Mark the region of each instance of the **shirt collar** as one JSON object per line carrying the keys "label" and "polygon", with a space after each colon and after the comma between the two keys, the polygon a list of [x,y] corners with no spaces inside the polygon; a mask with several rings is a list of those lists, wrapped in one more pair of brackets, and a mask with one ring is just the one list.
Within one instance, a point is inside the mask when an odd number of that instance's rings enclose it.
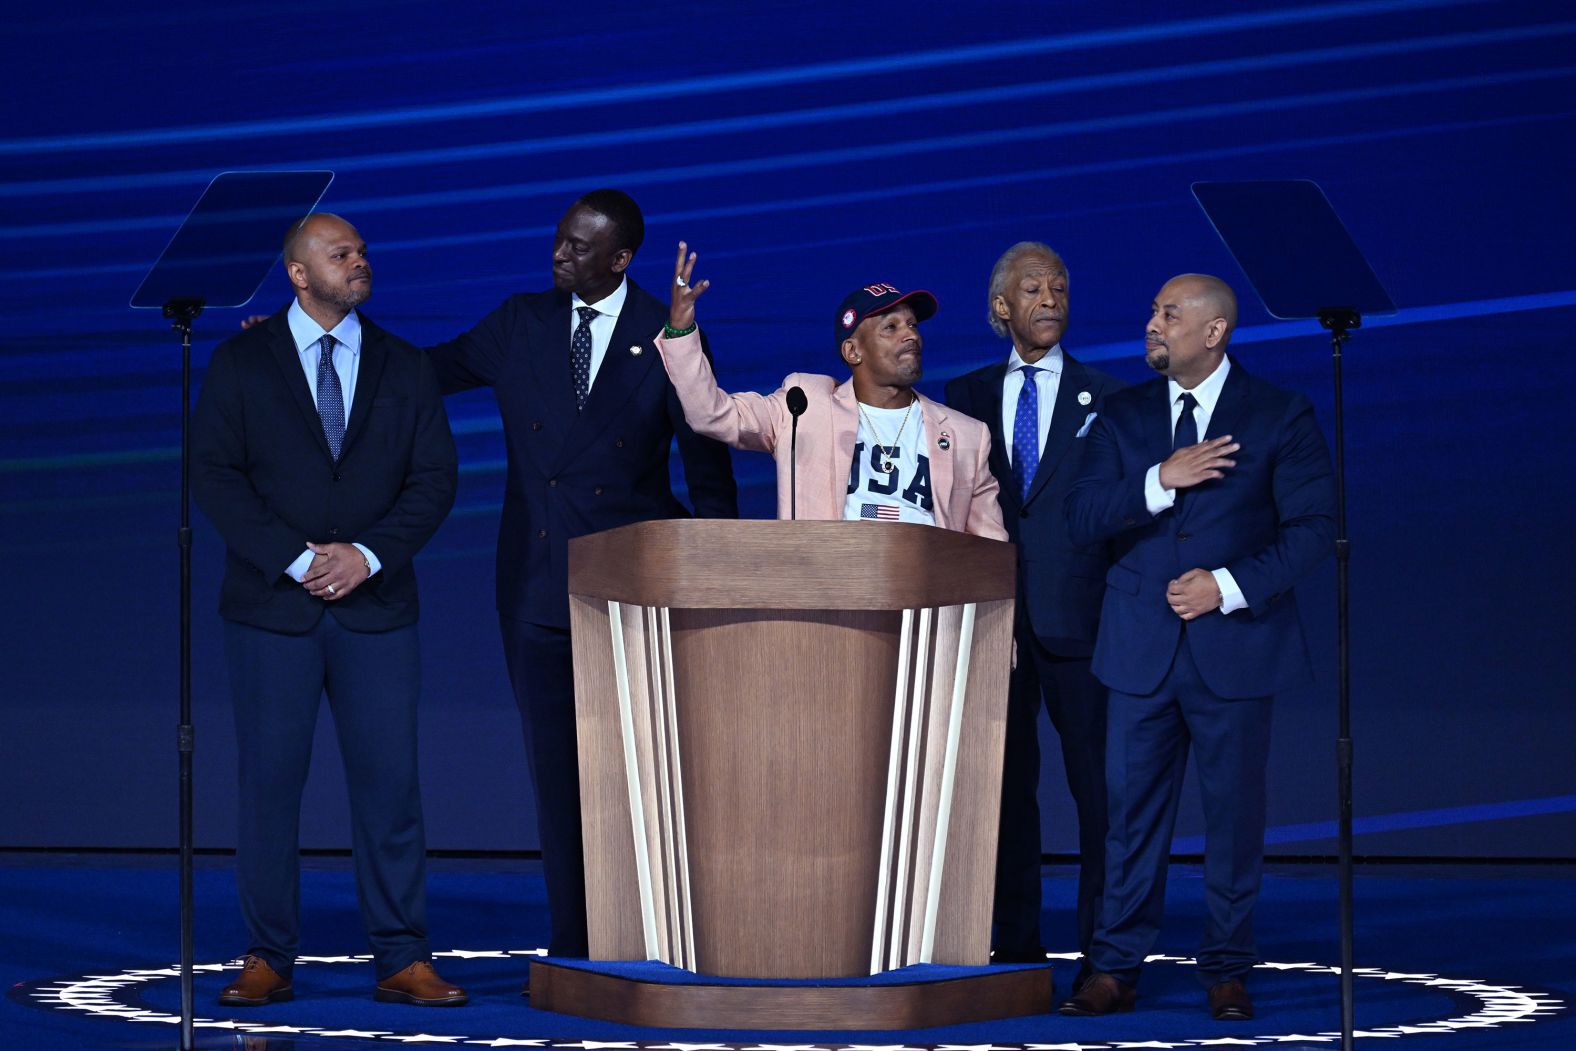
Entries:
{"label": "shirt collar", "polygon": [[[1221,362],[1213,372],[1190,391],[1206,414],[1211,415],[1218,400],[1230,368],[1230,356],[1223,356]],[[1173,407],[1184,390],[1174,379],[1168,377],[1168,386],[1171,403]]]}
{"label": "shirt collar", "polygon": [[345,345],[354,354],[360,353],[361,329],[358,313],[352,309],[332,330],[326,330],[315,320],[308,315],[297,300],[292,302],[287,314],[287,319],[298,353],[304,353],[309,348],[318,343],[324,334],[332,335],[338,343]]}
{"label": "shirt collar", "polygon": [[627,297],[628,289],[627,278],[622,278],[616,289],[601,300],[593,303],[587,303],[576,293],[572,295],[572,307],[577,309],[583,306],[588,306],[596,310],[602,315],[615,317],[619,315]]}
{"label": "shirt collar", "polygon": [[[1031,366],[1058,375],[1062,371],[1063,361],[1063,352],[1059,342]],[[1015,345],[1009,356],[1007,367],[1009,372],[1016,370],[1029,363],[1023,360]]]}

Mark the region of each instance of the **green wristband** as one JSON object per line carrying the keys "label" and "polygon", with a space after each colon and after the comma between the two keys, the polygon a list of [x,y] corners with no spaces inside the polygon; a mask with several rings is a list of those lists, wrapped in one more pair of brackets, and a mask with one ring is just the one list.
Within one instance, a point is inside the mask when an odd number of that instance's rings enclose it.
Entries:
{"label": "green wristband", "polygon": [[690,326],[681,330],[675,329],[669,324],[664,323],[664,337],[670,339],[676,339],[688,335],[697,331],[698,327],[698,323],[692,323]]}

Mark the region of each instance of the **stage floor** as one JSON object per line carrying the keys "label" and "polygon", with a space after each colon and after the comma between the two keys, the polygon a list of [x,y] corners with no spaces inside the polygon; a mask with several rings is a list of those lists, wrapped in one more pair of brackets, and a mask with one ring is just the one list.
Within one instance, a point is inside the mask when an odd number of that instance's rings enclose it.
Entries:
{"label": "stage floor", "polygon": [[[418,1045],[686,1051],[908,1051],[1101,1051],[1124,1048],[1339,1047],[1337,892],[1333,867],[1270,868],[1257,918],[1264,963],[1250,981],[1259,1016],[1246,1024],[1211,1021],[1189,960],[1203,923],[1198,869],[1174,866],[1160,956],[1146,968],[1135,1013],[1100,1019],[1062,1018],[1050,1012],[1027,1019],[925,1030],[823,1033],[635,1029],[534,1010],[519,989],[546,933],[542,882],[536,866],[523,861],[434,859],[429,868],[431,938],[441,973],[467,987],[473,1001],[461,1010],[376,1004],[347,861],[308,860],[303,878],[303,959],[296,969],[294,1001],[252,1010],[219,1008],[214,1001],[244,946],[228,859],[200,859],[196,881],[197,1039],[199,1047],[307,1051]],[[1358,1044],[1406,1050],[1576,1048],[1576,866],[1360,866],[1357,881]],[[0,853],[0,959],[9,994],[0,1011],[0,1047],[41,1050],[176,1047],[178,914],[174,858]],[[1071,871],[1058,868],[1046,872],[1047,932],[1071,934]],[[1071,954],[1053,957],[1059,1000],[1076,967]]]}

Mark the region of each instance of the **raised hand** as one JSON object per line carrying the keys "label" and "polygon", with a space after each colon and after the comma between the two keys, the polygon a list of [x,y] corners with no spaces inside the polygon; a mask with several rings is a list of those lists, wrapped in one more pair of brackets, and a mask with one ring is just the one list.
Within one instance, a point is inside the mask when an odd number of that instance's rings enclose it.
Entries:
{"label": "raised hand", "polygon": [[1166,489],[1183,489],[1193,487],[1205,481],[1224,478],[1225,471],[1235,466],[1235,461],[1228,457],[1240,449],[1240,444],[1234,442],[1229,434],[1176,450],[1160,465],[1159,484]]}
{"label": "raised hand", "polygon": [[695,252],[687,252],[686,242],[679,242],[673,282],[671,289],[671,303],[668,325],[675,330],[688,329],[694,322],[695,312],[694,303],[709,287],[709,280],[693,281],[692,276],[697,256]]}

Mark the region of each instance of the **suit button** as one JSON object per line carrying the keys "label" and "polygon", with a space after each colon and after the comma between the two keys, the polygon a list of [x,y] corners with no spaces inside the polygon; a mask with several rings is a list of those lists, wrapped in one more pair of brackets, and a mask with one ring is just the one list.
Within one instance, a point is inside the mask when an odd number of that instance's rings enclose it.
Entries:
{"label": "suit button", "polygon": [[1027,508],[1022,508],[1024,509],[1020,509],[1020,518],[1029,518],[1029,512]]}
{"label": "suit button", "polygon": [[332,527],[328,530],[329,536],[337,536],[339,533],[339,529],[336,527]]}
{"label": "suit button", "polygon": [[539,431],[542,429],[542,425],[541,421],[533,421],[530,428],[534,431]]}
{"label": "suit button", "polygon": [[548,532],[544,529],[540,529],[537,534],[539,538],[546,538]]}
{"label": "suit button", "polygon": [[1178,541],[1185,541],[1191,539],[1191,534],[1179,533],[1177,537]]}
{"label": "suit button", "polygon": [[333,473],[333,481],[338,482],[342,480],[342,475],[338,472]]}
{"label": "suit button", "polygon": [[548,483],[549,487],[555,487],[559,484],[556,479],[550,479]]}
{"label": "suit button", "polygon": [[603,494],[603,487],[599,486],[594,488],[594,495],[599,496]]}
{"label": "suit button", "polygon": [[616,447],[620,448],[624,447],[624,441],[621,437],[614,442]]}

